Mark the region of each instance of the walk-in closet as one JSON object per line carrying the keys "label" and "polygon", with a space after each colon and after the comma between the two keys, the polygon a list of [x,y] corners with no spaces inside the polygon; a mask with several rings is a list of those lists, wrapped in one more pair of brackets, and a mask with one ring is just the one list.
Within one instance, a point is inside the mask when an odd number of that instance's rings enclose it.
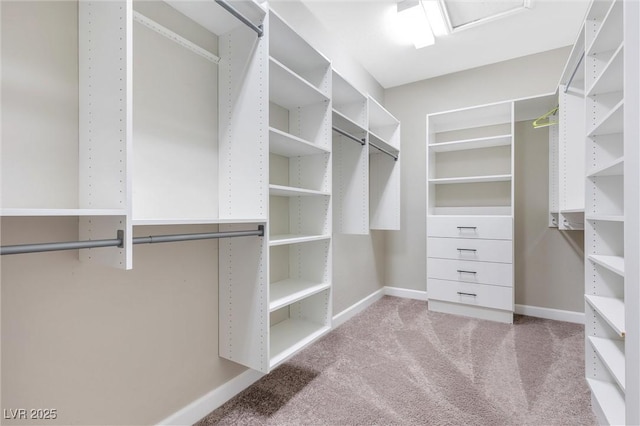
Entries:
{"label": "walk-in closet", "polygon": [[314,1],[224,0],[0,0],[0,229],[1,425],[376,424],[640,424],[640,225],[639,145],[640,135],[640,4],[632,0],[521,0],[474,2],[455,0]]}

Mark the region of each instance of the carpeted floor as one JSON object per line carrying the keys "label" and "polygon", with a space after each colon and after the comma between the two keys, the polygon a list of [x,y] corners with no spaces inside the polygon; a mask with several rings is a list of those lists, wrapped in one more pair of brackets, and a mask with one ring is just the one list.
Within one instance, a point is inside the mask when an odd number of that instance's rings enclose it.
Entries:
{"label": "carpeted floor", "polygon": [[331,425],[595,425],[596,421],[591,411],[589,390],[584,377],[584,328],[580,325],[520,316],[510,325],[428,312],[424,302],[386,296],[351,320],[339,327],[200,421],[199,426],[215,424]]}

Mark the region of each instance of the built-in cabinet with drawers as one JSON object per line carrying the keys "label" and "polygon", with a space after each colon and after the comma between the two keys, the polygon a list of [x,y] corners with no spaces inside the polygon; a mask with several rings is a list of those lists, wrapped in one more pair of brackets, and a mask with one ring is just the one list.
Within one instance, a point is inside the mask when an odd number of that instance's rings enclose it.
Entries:
{"label": "built-in cabinet with drawers", "polygon": [[514,106],[513,101],[427,115],[427,290],[429,310],[494,320],[509,323],[513,321],[514,298],[513,277],[513,170]]}

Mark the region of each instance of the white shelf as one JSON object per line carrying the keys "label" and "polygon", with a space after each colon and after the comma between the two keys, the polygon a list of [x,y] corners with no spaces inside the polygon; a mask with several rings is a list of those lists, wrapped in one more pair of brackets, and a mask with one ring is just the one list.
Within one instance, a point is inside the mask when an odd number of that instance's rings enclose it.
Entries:
{"label": "white shelf", "polygon": [[585,213],[585,209],[583,208],[579,208],[581,209],[563,209],[559,211],[560,214],[569,215],[580,215]]}
{"label": "white shelf", "polygon": [[620,256],[591,255],[587,257],[593,262],[619,275],[624,277],[624,258]]}
{"label": "white shelf", "polygon": [[269,73],[270,100],[275,103],[288,109],[295,109],[295,108],[329,101],[329,98],[317,88],[307,81],[302,78],[284,65],[273,58],[269,58]]}
{"label": "white shelf", "polygon": [[280,130],[273,128],[269,128],[269,152],[286,157],[294,157],[311,155],[324,154],[329,152],[328,149],[323,148],[303,139]]}
{"label": "white shelf", "polygon": [[[374,144],[381,148],[396,154],[399,153],[398,148],[390,144],[390,142],[386,140],[372,132],[369,132],[369,138],[370,144]],[[372,148],[375,152],[379,152],[372,147],[370,150],[370,153]]]}
{"label": "white shelf", "polygon": [[227,219],[203,218],[150,218],[146,219],[132,219],[132,226],[148,226],[171,225],[190,225],[223,224],[265,223],[267,218],[249,218]]}
{"label": "white shelf", "polygon": [[328,196],[332,194],[328,193],[330,192],[305,189],[272,184],[268,186],[270,195],[277,196],[291,197],[300,196]]}
{"label": "white shelf", "polygon": [[483,148],[503,146],[511,146],[512,136],[509,134],[502,135],[455,141],[430,144],[429,149],[433,152],[445,152],[461,150],[465,150]]}
{"label": "white shelf", "polygon": [[588,339],[596,352],[602,361],[623,391],[625,388],[625,355],[624,342],[620,340],[607,339],[593,336],[589,336]]}
{"label": "white shelf", "polygon": [[51,209],[29,208],[6,208],[0,210],[0,216],[5,217],[44,217],[67,216],[125,216],[127,212],[123,209]]}
{"label": "white shelf", "polygon": [[612,109],[588,134],[589,137],[598,136],[615,133],[621,133],[623,129],[624,104],[624,100],[622,100],[612,108]]}
{"label": "white shelf", "polygon": [[393,126],[397,126],[400,122],[394,117],[383,107],[376,100],[369,96],[369,129],[382,127]]}
{"label": "white shelf", "polygon": [[293,244],[309,242],[327,240],[331,238],[331,235],[317,235],[295,234],[282,234],[278,235],[274,235],[270,236],[269,246],[276,246]]}
{"label": "white shelf", "polygon": [[588,215],[587,214],[586,219],[592,221],[599,221],[618,222],[624,222],[624,216],[622,215],[598,215],[592,214],[594,215]]}
{"label": "white shelf", "polygon": [[613,1],[596,34],[592,42],[587,51],[589,56],[614,49],[623,39],[623,27],[622,22],[623,8],[622,1]]}
{"label": "white shelf", "polygon": [[451,184],[474,183],[501,182],[507,181],[511,181],[512,175],[500,175],[478,176],[465,177],[449,178],[443,178],[429,179],[429,183],[436,184]]}
{"label": "white shelf", "polygon": [[611,161],[611,162],[589,172],[587,176],[589,177],[604,176],[619,176],[623,175],[624,171],[624,157],[620,157]]}
{"label": "white shelf", "polygon": [[625,336],[625,318],[624,320],[625,306],[624,301],[615,298],[590,295],[585,295],[585,298],[588,303],[610,326],[617,334],[618,336],[623,337]]}
{"label": "white shelf", "polygon": [[587,381],[592,392],[594,398],[599,405],[606,419],[606,422],[611,425],[625,425],[625,400],[619,389],[615,384],[594,379],[586,378]]}
{"label": "white shelf", "polygon": [[269,308],[271,312],[315,294],[327,289],[332,285],[329,283],[319,283],[296,279],[287,279],[285,280],[272,283],[270,287],[270,301]]}
{"label": "white shelf", "polygon": [[333,122],[332,125],[357,137],[367,132],[365,128],[350,118],[333,108],[332,114],[332,118]]}
{"label": "white shelf", "polygon": [[279,364],[287,359],[301,349],[328,332],[331,327],[298,319],[288,319],[275,325],[270,328],[270,368],[272,369]]}
{"label": "white shelf", "polygon": [[623,70],[624,48],[622,43],[615,52],[610,60],[604,68],[599,76],[596,80],[587,94],[589,96],[594,96],[600,94],[623,90]]}

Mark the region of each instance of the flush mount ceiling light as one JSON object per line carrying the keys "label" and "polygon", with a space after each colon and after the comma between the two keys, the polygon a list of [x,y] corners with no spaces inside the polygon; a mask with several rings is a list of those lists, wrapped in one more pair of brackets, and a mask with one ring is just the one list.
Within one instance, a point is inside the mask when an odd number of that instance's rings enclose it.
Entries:
{"label": "flush mount ceiling light", "polygon": [[497,0],[481,1],[459,0],[438,0],[441,9],[444,13],[448,29],[452,33],[469,28],[523,11],[532,8],[532,0]]}
{"label": "flush mount ceiling light", "polygon": [[398,31],[404,33],[404,38],[411,41],[417,49],[435,44],[435,36],[440,36],[448,33],[448,29],[440,5],[437,0],[402,0],[397,3],[397,23]]}

